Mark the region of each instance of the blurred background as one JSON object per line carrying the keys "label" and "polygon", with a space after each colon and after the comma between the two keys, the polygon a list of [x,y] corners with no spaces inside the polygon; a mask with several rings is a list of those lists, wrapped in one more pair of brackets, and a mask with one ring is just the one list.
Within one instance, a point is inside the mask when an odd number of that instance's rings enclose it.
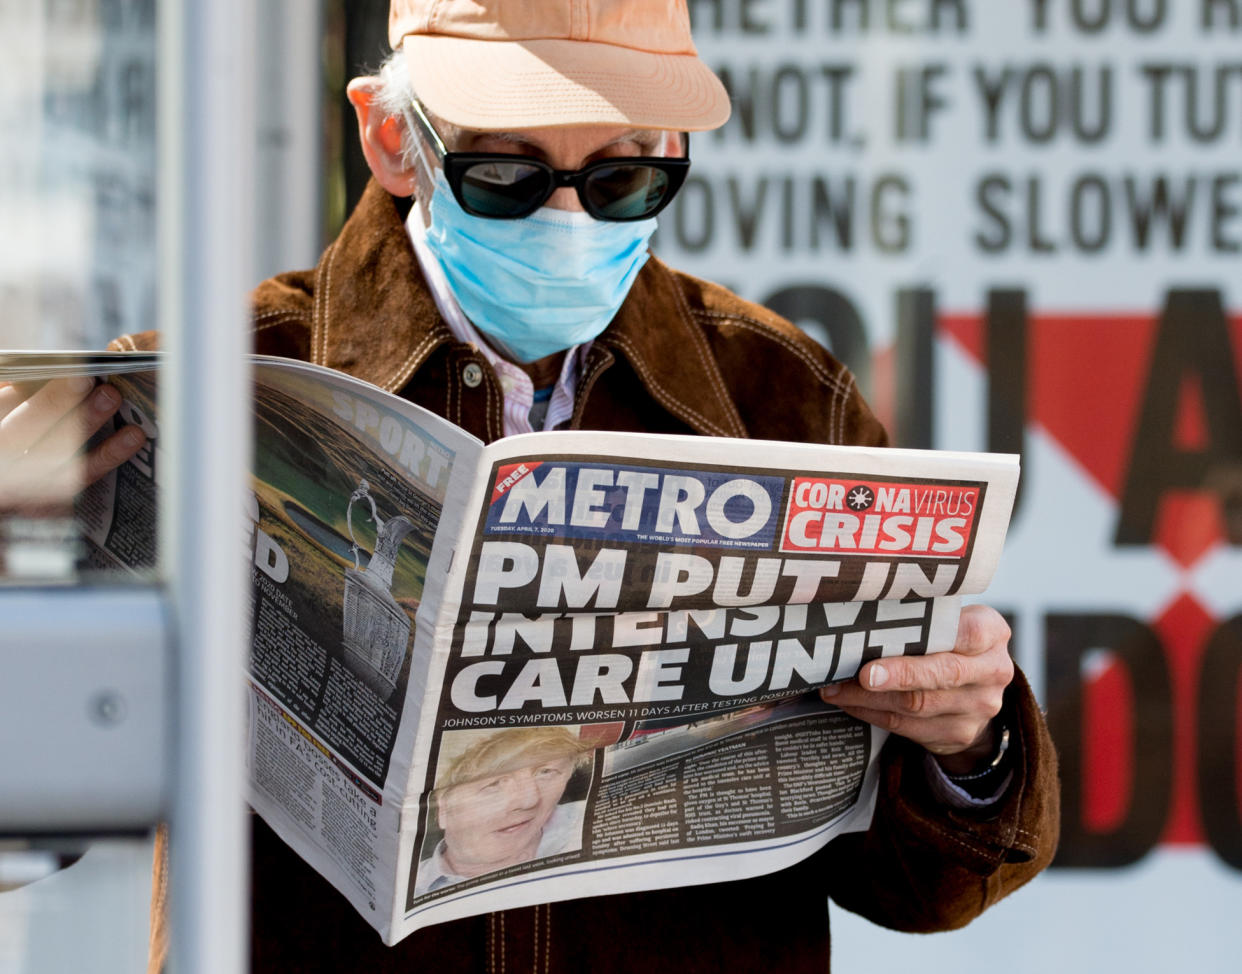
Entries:
{"label": "blurred background", "polygon": [[[916,938],[885,933],[837,911],[833,955],[840,970],[992,971],[999,955],[1012,971],[1170,970],[1236,971],[1242,940],[1235,909],[1242,896],[1242,87],[1242,0],[690,0],[699,50],[732,92],[735,113],[724,129],[692,140],[693,172],[661,223],[654,249],[673,265],[725,284],[791,318],[848,363],[900,446],[1022,453],[1023,483],[1002,566],[985,599],[1011,619],[1014,651],[1046,709],[1062,760],[1064,828],[1058,860],[1048,873],[964,932]],[[0,348],[100,348],[113,336],[157,327],[156,92],[161,53],[157,0],[0,0]],[[367,178],[343,85],[385,57],[387,3],[377,0],[260,2],[255,83],[254,283],[281,270],[311,266],[343,222]],[[75,916],[120,971],[144,946],[149,842],[119,842],[46,879],[67,852],[0,842],[0,911],[0,970],[65,971],[66,945],[52,932]]]}

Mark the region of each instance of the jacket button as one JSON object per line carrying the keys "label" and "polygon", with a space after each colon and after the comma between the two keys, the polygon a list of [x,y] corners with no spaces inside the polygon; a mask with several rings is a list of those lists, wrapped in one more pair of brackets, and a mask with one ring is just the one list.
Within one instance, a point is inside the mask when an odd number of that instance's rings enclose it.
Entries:
{"label": "jacket button", "polygon": [[462,376],[463,381],[468,388],[477,388],[483,382],[483,371],[481,366],[475,362],[469,362],[463,367]]}

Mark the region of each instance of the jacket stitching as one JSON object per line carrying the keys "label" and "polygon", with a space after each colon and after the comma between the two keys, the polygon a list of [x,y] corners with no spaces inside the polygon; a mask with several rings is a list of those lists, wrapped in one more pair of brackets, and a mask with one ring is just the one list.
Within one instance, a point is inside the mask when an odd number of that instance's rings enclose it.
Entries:
{"label": "jacket stitching", "polygon": [[504,435],[503,412],[504,401],[503,392],[498,400],[495,394],[494,378],[489,379],[485,376],[484,384],[487,391],[487,402],[491,439],[499,438]]}
{"label": "jacket stitching", "polygon": [[498,412],[491,381],[485,376],[482,384],[485,394],[485,413],[487,417],[487,424],[488,440],[494,440],[503,434],[503,420],[499,419],[498,426]]}
{"label": "jacket stitching", "polygon": [[540,969],[539,964],[540,920],[540,915],[541,907],[537,904],[534,909],[533,934],[533,951],[532,970],[533,974],[539,974]]}
{"label": "jacket stitching", "polygon": [[844,441],[846,410],[842,407],[847,403],[855,387],[855,377],[843,364],[836,376],[830,375],[821,365],[789,339],[754,319],[734,313],[703,311],[704,316],[732,321],[737,326],[779,344],[802,362],[814,376],[832,393],[828,417],[833,442],[840,443]]}
{"label": "jacket stitching", "polygon": [[451,414],[452,421],[460,425],[462,421],[461,389],[462,383],[454,370],[449,375],[449,396],[445,411]]}
{"label": "jacket stitching", "polygon": [[770,327],[754,319],[734,313],[710,311],[698,311],[697,315],[731,321],[740,327],[776,342],[801,360],[816,377],[827,386],[839,389],[842,382],[841,372],[847,372],[843,365],[836,376],[831,375],[817,362],[794,342]]}
{"label": "jacket stitching", "polygon": [[631,363],[643,378],[658,401],[672,412],[691,417],[706,429],[717,435],[726,436],[731,435],[729,431],[715,424],[680,400],[669,395],[655,380],[648,370],[630,341],[625,336],[611,336],[613,342],[626,350],[629,354]]}
{"label": "jacket stitching", "polygon": [[544,974],[549,974],[550,970],[551,921],[551,904],[545,905],[545,936],[544,941],[545,945],[544,954]]}
{"label": "jacket stitching", "polygon": [[496,939],[495,934],[496,914],[492,913],[488,915],[488,944],[487,967],[488,971],[494,974],[495,970],[495,951]]}
{"label": "jacket stitching", "polygon": [[532,974],[539,974],[539,967],[538,963],[539,957],[539,920],[540,908],[537,903],[534,907],[534,918],[532,926],[533,932],[533,951]]}
{"label": "jacket stitching", "polygon": [[576,417],[580,402],[585,409],[585,402],[597,379],[607,366],[603,359],[596,359],[590,370],[580,377],[577,390],[575,394],[575,407],[574,412]]}
{"label": "jacket stitching", "polygon": [[[256,333],[291,322],[295,323],[300,320],[300,316],[293,314],[285,314],[275,320],[267,321],[261,324],[256,324],[252,330]],[[260,319],[256,318],[257,323]]]}
{"label": "jacket stitching", "polygon": [[[725,390],[716,362],[711,356],[706,340],[693,319],[683,291],[679,283],[674,279],[672,289],[676,297],[679,312],[691,335],[698,352],[699,357],[710,377],[711,384],[719,400],[729,407],[731,424],[734,429],[732,435],[742,437],[746,436],[746,431],[737,414],[731,398]],[[671,277],[671,272],[665,267],[665,273]]]}
{"label": "jacket stitching", "polygon": [[973,856],[978,856],[986,859],[993,858],[988,856],[985,850],[978,848],[955,835],[947,829],[933,822],[926,822],[931,829]]}
{"label": "jacket stitching", "polygon": [[839,388],[837,397],[834,403],[836,410],[836,426],[837,430],[836,443],[845,443],[845,424],[847,413],[845,406],[853,394],[855,385],[855,378],[852,372],[846,372],[847,380],[843,388]]}
{"label": "jacket stitching", "polygon": [[843,422],[844,410],[840,406],[843,394],[840,390],[833,390],[833,394],[829,398],[828,402],[830,427],[832,430],[833,442],[840,443],[843,438]]}
{"label": "jacket stitching", "polygon": [[299,313],[287,308],[257,313],[252,315],[252,320],[256,322],[263,321],[270,318],[284,318],[295,319],[300,317]]}
{"label": "jacket stitching", "polygon": [[506,967],[506,960],[505,956],[506,950],[506,933],[505,929],[506,923],[506,913],[502,910],[499,914],[499,931],[500,953],[500,965],[499,970],[500,974],[504,974]]}
{"label": "jacket stitching", "polygon": [[498,397],[494,388],[489,390],[489,402],[492,406],[493,420],[497,437],[504,437],[504,396],[502,391]]}
{"label": "jacket stitching", "polygon": [[706,343],[691,317],[690,311],[683,290],[675,279],[672,290],[676,298],[678,310],[681,318],[695,343],[699,359],[709,373],[713,388],[719,397],[724,397],[723,387],[713,369],[705,347]]}
{"label": "jacket stitching", "polygon": [[437,340],[437,336],[433,334],[425,337],[389,377],[378,385],[390,391],[395,391],[413,371],[417,364],[416,360],[424,353],[426,348]]}
{"label": "jacket stitching", "polygon": [[322,331],[323,341],[323,363],[327,364],[327,337],[329,326],[329,313],[332,297],[332,276],[338,249],[334,247],[327,263],[325,281],[326,291],[323,309],[323,327]]}
{"label": "jacket stitching", "polygon": [[[320,350],[323,343],[322,306],[324,298],[324,289],[321,285],[326,271],[326,261],[321,261],[320,265],[316,270],[316,276],[314,298],[312,310],[310,355],[312,363],[322,364],[320,357]],[[335,240],[332,246],[336,246]]]}
{"label": "jacket stitching", "polygon": [[[327,306],[331,288],[331,271],[338,249],[339,236],[333,243],[323,263],[323,270],[317,275],[316,302],[312,324],[312,336],[313,360],[315,364],[326,365],[327,333]],[[321,279],[324,286],[320,286]]]}

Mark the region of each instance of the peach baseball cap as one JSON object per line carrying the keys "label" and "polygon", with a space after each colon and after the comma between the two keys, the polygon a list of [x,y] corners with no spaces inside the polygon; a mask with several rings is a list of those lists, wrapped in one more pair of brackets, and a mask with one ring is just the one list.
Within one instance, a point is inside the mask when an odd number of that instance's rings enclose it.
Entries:
{"label": "peach baseball cap", "polygon": [[693,43],[686,0],[391,0],[388,38],[394,50],[402,47],[414,92],[432,112],[454,125],[481,131],[584,124],[617,124],[642,128],[691,131],[713,129],[725,123],[730,111],[728,95],[719,79],[699,58]]}

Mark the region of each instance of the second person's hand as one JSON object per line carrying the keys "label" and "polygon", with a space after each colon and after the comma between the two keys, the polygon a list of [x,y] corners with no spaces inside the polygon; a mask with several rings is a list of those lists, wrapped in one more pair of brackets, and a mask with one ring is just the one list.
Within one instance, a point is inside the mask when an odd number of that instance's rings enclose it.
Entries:
{"label": "second person's hand", "polygon": [[121,395],[112,385],[96,384],[90,377],[72,377],[39,384],[0,383],[0,512],[34,512],[55,509],[69,504],[76,493],[130,459],[145,443],[145,436],[137,426],[125,426],[83,454],[85,443],[114,415],[121,404]]}

